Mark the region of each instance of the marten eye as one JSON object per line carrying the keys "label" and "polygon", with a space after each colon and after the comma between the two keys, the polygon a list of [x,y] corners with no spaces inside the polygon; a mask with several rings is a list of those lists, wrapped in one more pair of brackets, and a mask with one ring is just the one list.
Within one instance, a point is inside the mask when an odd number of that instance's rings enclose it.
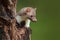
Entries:
{"label": "marten eye", "polygon": [[32,15],[29,17],[34,17]]}

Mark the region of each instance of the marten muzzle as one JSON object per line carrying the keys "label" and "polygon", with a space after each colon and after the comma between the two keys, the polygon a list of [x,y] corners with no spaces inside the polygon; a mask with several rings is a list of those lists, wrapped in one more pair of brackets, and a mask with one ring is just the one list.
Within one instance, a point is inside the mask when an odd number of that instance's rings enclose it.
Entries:
{"label": "marten muzzle", "polygon": [[36,17],[29,17],[29,18],[32,22],[36,22],[37,21]]}

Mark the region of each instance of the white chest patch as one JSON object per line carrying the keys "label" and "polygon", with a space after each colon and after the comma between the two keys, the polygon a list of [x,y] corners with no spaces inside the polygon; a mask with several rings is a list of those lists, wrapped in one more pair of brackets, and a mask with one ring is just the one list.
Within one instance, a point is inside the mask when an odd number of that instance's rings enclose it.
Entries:
{"label": "white chest patch", "polygon": [[15,17],[18,23],[22,22],[21,21],[21,17],[19,15]]}
{"label": "white chest patch", "polygon": [[30,20],[28,18],[26,21],[25,27],[28,27],[26,28],[30,27]]}
{"label": "white chest patch", "polygon": [[25,20],[25,24],[26,22],[25,27],[29,28],[30,26],[30,20],[28,19],[24,20],[26,19],[22,17],[18,15],[18,16],[15,17],[18,23],[20,23],[20,22]]}

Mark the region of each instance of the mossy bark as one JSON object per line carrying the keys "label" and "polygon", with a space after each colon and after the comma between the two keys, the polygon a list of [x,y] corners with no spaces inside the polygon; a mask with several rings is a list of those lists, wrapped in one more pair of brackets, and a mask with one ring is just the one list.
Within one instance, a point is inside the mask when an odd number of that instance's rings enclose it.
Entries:
{"label": "mossy bark", "polygon": [[29,35],[31,34],[30,31],[31,29],[30,28],[28,29],[24,27],[22,28],[17,28],[18,24],[16,27],[16,21],[15,17],[16,13],[16,4],[17,0],[0,0],[0,40],[30,40]]}

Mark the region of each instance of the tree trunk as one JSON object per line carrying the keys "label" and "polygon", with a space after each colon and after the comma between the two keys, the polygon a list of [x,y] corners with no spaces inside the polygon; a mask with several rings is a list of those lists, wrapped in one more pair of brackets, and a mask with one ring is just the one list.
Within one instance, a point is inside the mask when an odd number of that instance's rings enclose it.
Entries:
{"label": "tree trunk", "polygon": [[0,40],[30,40],[29,35],[30,37],[31,32],[30,34],[31,29],[29,27],[28,29],[24,27],[22,28],[17,28],[18,24],[16,27],[16,21],[15,17],[16,13],[16,4],[17,0],[0,0]]}

